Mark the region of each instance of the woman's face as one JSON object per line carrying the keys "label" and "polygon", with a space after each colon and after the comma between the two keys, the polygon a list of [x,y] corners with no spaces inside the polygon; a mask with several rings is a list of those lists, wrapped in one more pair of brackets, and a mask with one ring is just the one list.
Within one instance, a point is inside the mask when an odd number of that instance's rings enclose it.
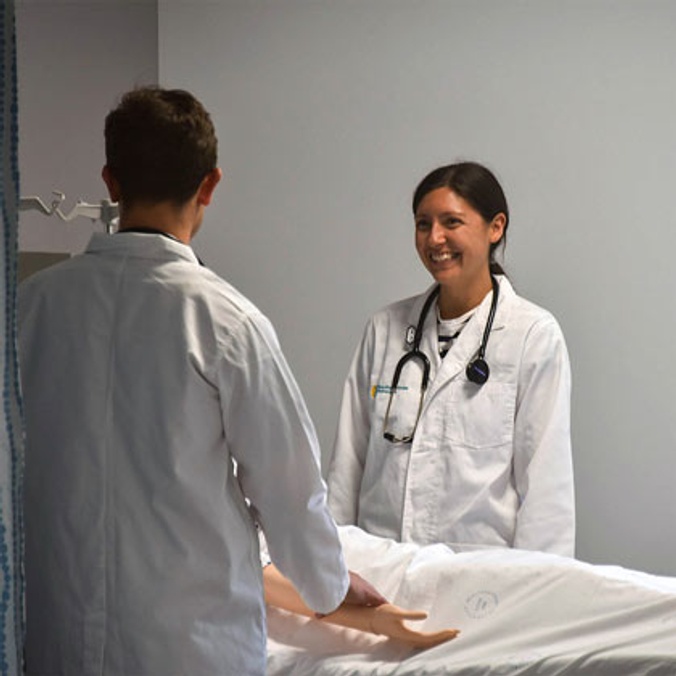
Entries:
{"label": "woman's face", "polygon": [[503,234],[506,220],[504,214],[498,214],[491,222],[487,222],[469,203],[448,188],[442,187],[429,192],[421,201],[415,215],[415,232],[416,248],[423,263],[439,284],[454,287],[461,285],[465,287],[490,283],[489,256],[491,244],[499,242]]}

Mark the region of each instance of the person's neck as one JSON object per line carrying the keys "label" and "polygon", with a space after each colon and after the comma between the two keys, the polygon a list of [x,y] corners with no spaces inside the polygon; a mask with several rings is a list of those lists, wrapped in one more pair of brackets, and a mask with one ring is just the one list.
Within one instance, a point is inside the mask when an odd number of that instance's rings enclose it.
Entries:
{"label": "person's neck", "polygon": [[456,288],[456,286],[449,286],[441,285],[438,301],[439,312],[441,319],[454,319],[463,315],[480,305],[486,296],[492,289],[492,282],[490,274],[484,280],[484,278],[469,287]]}
{"label": "person's neck", "polygon": [[152,204],[142,203],[133,204],[129,207],[121,207],[118,231],[146,229],[150,231],[157,231],[165,233],[174,237],[185,244],[189,244],[196,229],[196,207],[190,203],[179,206],[169,202],[161,202]]}

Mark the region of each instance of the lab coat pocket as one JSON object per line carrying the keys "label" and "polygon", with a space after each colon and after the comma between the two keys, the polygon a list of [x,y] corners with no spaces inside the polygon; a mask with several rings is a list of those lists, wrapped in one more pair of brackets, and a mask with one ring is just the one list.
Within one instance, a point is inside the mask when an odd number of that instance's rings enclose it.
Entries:
{"label": "lab coat pocket", "polygon": [[413,368],[404,370],[397,386],[394,392],[390,384],[376,384],[372,386],[372,394],[374,401],[374,419],[380,427],[381,433],[387,432],[398,439],[404,438],[412,434],[417,423],[421,400],[421,385],[422,379]]}
{"label": "lab coat pocket", "polygon": [[466,380],[461,380],[450,384],[450,390],[446,396],[440,393],[444,400],[444,437],[457,444],[472,448],[510,447],[513,438],[516,403],[516,384],[489,381],[480,387]]}

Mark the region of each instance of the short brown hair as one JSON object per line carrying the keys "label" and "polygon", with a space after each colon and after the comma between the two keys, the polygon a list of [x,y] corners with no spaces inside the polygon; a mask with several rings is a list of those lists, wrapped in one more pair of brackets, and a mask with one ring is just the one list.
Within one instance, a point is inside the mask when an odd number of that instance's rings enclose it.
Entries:
{"label": "short brown hair", "polygon": [[105,143],[107,167],[120,186],[121,200],[128,204],[139,201],[152,203],[168,201],[183,205],[196,192],[203,178],[217,166],[217,139],[209,113],[195,97],[187,91],[149,86],[135,89],[125,94],[117,107],[108,114],[105,121]]}

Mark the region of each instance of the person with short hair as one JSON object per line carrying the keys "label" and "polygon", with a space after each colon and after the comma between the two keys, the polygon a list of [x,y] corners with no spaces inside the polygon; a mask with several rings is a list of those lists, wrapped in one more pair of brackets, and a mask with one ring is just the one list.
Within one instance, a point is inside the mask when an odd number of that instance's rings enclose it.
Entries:
{"label": "person with short hair", "polygon": [[328,614],[343,602],[376,606],[385,601],[369,584],[346,570],[336,527],[327,507],[315,429],[271,324],[247,298],[201,263],[190,246],[222,174],[217,165],[217,138],[208,112],[189,92],[147,86],[127,93],[105,120],[106,164],[102,172],[112,200],[119,202],[119,233],[95,233],[84,253],[27,279],[19,291],[19,340],[26,429],[25,503],[27,616],[26,673],[30,675],[264,675],[266,663],[263,587],[256,523],[264,530],[272,559],[314,612]]}

